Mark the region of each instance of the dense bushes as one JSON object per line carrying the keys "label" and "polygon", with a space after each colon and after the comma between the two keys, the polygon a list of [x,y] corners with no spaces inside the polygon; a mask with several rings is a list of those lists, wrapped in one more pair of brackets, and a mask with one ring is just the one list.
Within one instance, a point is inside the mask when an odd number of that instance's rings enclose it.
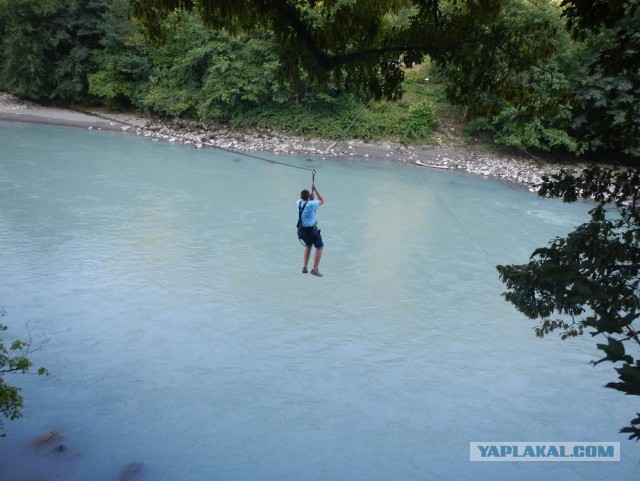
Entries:
{"label": "dense bushes", "polygon": [[273,53],[268,35],[261,33],[252,35],[242,34],[234,38],[225,32],[206,30],[197,17],[190,14],[171,15],[165,25],[167,38],[165,43],[150,50],[150,58],[153,66],[144,96],[140,100],[140,106],[154,113],[166,116],[187,116],[205,123],[227,123],[233,116],[235,111],[252,107],[269,102],[287,102],[292,94],[277,82],[278,60]]}
{"label": "dense bushes", "polygon": [[[285,78],[270,32],[234,35],[205,28],[195,13],[175,12],[162,23],[163,44],[154,44],[129,17],[129,0],[0,0],[0,88],[30,99],[68,104],[101,105],[113,109],[136,109],[153,116],[190,118],[209,125],[224,124],[239,128],[272,128],[298,135],[331,138],[393,139],[408,142],[429,142],[432,129],[437,123],[436,104],[440,115],[444,112],[442,101],[423,82],[429,65],[405,72],[404,97],[398,102],[373,101],[331,87],[331,83],[320,90],[299,74],[296,85],[280,81]],[[578,154],[597,149],[612,149],[640,157],[640,74],[633,61],[640,45],[640,16],[637,11],[601,32],[585,34],[580,42],[569,37],[557,1],[504,0],[500,20],[492,27],[496,45],[495,61],[501,77],[491,84],[478,84],[484,64],[470,55],[456,54],[439,60],[437,78],[449,100],[470,112],[470,131],[488,130],[498,144],[527,149],[560,150]],[[551,53],[544,65],[527,63],[528,49],[545,48]],[[628,68],[625,62],[612,66],[598,61],[607,52],[621,50],[620,59],[630,55]],[[513,70],[514,57],[522,66]]]}
{"label": "dense bushes", "polygon": [[126,17],[127,0],[66,0],[62,1],[48,0],[0,0],[0,86],[21,96],[36,100],[55,100],[67,103],[88,101],[87,75],[96,69],[94,54],[103,48],[102,44]]}
{"label": "dense bushes", "polygon": [[350,137],[376,139],[389,137],[406,141],[428,141],[435,115],[427,99],[421,99],[415,109],[386,102],[378,102],[369,106],[357,96],[332,89],[319,91],[308,85],[293,85],[281,82],[281,70],[270,33],[264,32],[232,36],[225,32],[206,29],[195,13],[175,12],[163,24],[164,43],[155,45],[143,35],[129,17],[127,0],[82,2],[78,0],[0,0],[0,29],[2,33],[0,63],[0,88],[29,99],[74,104],[100,104],[111,109],[136,109],[153,116],[189,118],[210,125],[229,125],[239,128],[273,128],[297,135],[341,139]]}
{"label": "dense bushes", "polygon": [[[424,107],[429,101],[421,100],[421,109],[415,112],[383,101],[370,108],[357,96],[333,90],[316,91],[309,85],[293,85],[281,82],[281,67],[274,51],[271,35],[265,32],[232,36],[222,31],[212,31],[205,28],[197,16],[183,12],[170,15],[164,25],[165,42],[161,45],[135,49],[137,53],[146,49],[150,65],[144,87],[128,98],[131,104],[152,114],[168,117],[187,117],[209,125],[229,125],[235,128],[271,128],[302,136],[342,139],[350,137],[376,139],[390,137],[408,141],[428,141],[435,114],[425,118]],[[105,78],[101,71],[91,77],[91,91],[95,94],[112,91],[127,95],[120,78],[114,75]],[[114,85],[119,88],[105,89],[105,85]],[[116,59],[123,55],[117,52]]]}
{"label": "dense bushes", "polygon": [[[519,87],[515,94],[489,90],[461,91],[449,87],[457,84],[460,77],[472,79],[474,66],[472,59],[465,67],[444,64],[439,66],[440,81],[447,85],[450,100],[465,106],[478,115],[467,127],[472,132],[483,130],[490,132],[496,143],[525,149],[560,150],[578,155],[590,151],[608,149],[640,157],[640,75],[635,60],[640,47],[640,10],[631,8],[630,15],[597,33],[584,32],[580,40],[573,40],[565,27],[561,9],[556,2],[511,0],[503,7],[501,28],[503,36],[515,33],[519,25],[533,25],[536,21],[550,25],[555,34],[545,42],[554,54],[543,64],[527,63],[527,52],[504,52],[509,56],[521,58],[525,68],[518,72],[509,72],[506,68],[502,74]],[[602,64],[602,58],[623,58],[614,65]],[[619,51],[620,55],[606,54]]]}

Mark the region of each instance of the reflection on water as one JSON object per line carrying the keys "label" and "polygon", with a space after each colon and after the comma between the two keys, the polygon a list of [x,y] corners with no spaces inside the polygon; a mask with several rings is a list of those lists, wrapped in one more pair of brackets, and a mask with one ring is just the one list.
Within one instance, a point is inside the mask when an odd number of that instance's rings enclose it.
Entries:
{"label": "reflection on water", "polygon": [[[321,279],[300,274],[302,252],[295,236],[295,198],[310,182],[310,172],[215,150],[198,150],[107,132],[0,123],[0,302],[12,335],[25,337],[27,321],[35,334],[50,339],[45,349],[32,357],[52,373],[48,378],[21,376],[9,379],[24,388],[24,418],[6,424],[8,436],[0,440],[1,480],[112,480],[122,476],[152,480],[285,480],[560,479],[565,480],[636,479],[640,472],[637,449],[616,432],[635,412],[631,401],[601,387],[615,375],[606,366],[589,366],[595,354],[592,340],[535,340],[531,325],[502,300],[494,265],[525,261],[532,250],[587,219],[585,206],[549,201],[501,183],[465,175],[362,160],[285,158],[287,163],[318,169],[317,184],[326,200],[317,217],[326,243]],[[621,463],[469,463],[470,441],[622,441]],[[63,450],[34,448],[33,440],[52,431],[59,434]]]}

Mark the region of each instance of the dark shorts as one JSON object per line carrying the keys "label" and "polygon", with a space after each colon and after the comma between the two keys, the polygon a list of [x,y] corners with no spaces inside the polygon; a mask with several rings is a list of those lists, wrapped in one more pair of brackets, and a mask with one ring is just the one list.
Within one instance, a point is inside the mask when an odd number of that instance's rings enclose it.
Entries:
{"label": "dark shorts", "polygon": [[322,232],[315,226],[313,227],[304,227],[298,229],[298,236],[304,243],[308,248],[312,245],[319,249],[324,246],[320,232]]}

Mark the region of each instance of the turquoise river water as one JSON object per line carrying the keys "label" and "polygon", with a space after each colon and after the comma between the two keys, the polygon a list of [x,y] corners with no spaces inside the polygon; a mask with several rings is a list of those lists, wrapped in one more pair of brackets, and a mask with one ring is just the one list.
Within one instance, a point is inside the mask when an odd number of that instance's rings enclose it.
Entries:
{"label": "turquoise river water", "polygon": [[[555,336],[536,340],[531,322],[503,300],[495,265],[526,262],[531,251],[587,220],[588,203],[570,205],[540,198],[522,188],[481,177],[363,159],[328,159],[254,154],[286,165],[214,149],[195,149],[118,133],[0,122],[0,307],[4,308],[5,339],[32,337],[47,343],[30,358],[49,369],[50,376],[5,375],[5,381],[23,388],[24,418],[4,423],[7,436],[0,439],[0,480],[5,481],[115,481],[125,465],[140,463],[130,479],[167,481],[404,480],[639,480],[640,447],[617,432],[637,413],[637,402],[602,386],[616,377],[611,365],[590,365],[599,356],[591,336],[562,342]],[[470,462],[470,442],[621,442],[620,462]],[[317,214],[326,246],[319,278],[301,274],[302,249],[295,236],[298,191],[310,186],[311,172],[291,166],[317,169],[317,184],[326,201]],[[59,433],[64,452],[32,446],[33,439],[51,431]]]}

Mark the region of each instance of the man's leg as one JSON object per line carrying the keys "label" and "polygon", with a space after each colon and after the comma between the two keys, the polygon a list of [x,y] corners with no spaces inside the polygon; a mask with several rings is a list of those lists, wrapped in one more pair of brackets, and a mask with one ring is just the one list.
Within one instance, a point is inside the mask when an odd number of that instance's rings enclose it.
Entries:
{"label": "man's leg", "polygon": [[316,248],[314,258],[313,269],[316,270],[318,269],[319,265],[322,256],[323,250],[323,248]]}
{"label": "man's leg", "polygon": [[310,257],[311,249],[311,245],[304,247],[303,260],[303,271],[304,273],[307,269],[308,264]]}

